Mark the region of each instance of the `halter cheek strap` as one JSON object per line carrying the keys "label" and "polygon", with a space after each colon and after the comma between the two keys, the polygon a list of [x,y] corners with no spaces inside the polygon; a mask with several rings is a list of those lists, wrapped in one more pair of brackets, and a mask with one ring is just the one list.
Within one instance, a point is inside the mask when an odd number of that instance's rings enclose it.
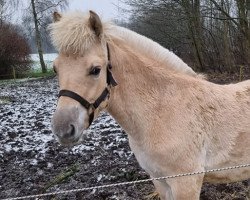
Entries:
{"label": "halter cheek strap", "polygon": [[93,121],[94,117],[94,113],[96,109],[100,106],[100,104],[108,98],[109,98],[110,94],[108,87],[113,86],[113,87],[117,85],[117,83],[113,77],[112,72],[111,73],[112,66],[110,62],[110,56],[109,47],[107,43],[108,62],[107,69],[107,80],[106,78],[107,85],[104,90],[94,103],[91,103],[86,100],[76,93],[72,91],[68,90],[60,90],[59,93],[59,99],[61,96],[65,96],[73,99],[80,103],[83,107],[87,109],[88,113],[91,108],[93,109],[89,115],[89,127]]}

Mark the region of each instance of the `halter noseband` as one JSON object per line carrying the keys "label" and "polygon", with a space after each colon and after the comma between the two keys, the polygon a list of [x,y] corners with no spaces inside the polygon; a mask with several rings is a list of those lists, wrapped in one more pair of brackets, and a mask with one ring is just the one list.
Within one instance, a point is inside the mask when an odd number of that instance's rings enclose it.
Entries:
{"label": "halter noseband", "polygon": [[78,102],[84,107],[88,110],[92,108],[92,112],[89,115],[89,127],[93,121],[94,117],[94,113],[96,109],[100,106],[100,104],[108,98],[109,98],[110,93],[108,87],[109,86],[116,86],[117,84],[113,76],[111,71],[112,67],[110,60],[110,53],[108,43],[107,45],[107,55],[108,59],[107,70],[107,80],[106,78],[107,85],[104,90],[94,103],[91,103],[86,100],[76,93],[72,91],[68,90],[60,90],[58,99],[59,98],[62,96],[70,97]]}

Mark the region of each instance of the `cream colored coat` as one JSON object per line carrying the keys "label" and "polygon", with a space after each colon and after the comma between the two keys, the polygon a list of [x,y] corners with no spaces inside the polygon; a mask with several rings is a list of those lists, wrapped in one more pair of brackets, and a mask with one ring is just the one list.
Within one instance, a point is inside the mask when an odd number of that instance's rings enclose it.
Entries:
{"label": "cream colored coat", "polygon": [[[106,109],[124,129],[128,135],[130,146],[142,168],[146,170],[152,177],[158,177],[205,170],[250,163],[250,81],[245,81],[237,84],[225,85],[216,85],[201,78],[196,73],[175,55],[151,41],[128,30],[108,24],[103,24],[95,13],[91,12],[86,16],[79,13],[62,16],[56,13],[55,17],[56,21],[52,26],[52,38],[60,53],[55,63],[55,67],[58,72],[60,89],[69,89],[76,92],[91,102],[97,98],[105,86],[105,74],[107,58],[106,43],[109,42],[113,76],[119,85],[110,89],[110,99],[101,105],[96,112],[96,117],[101,110]],[[157,181],[153,182],[162,199],[187,200],[194,200],[199,199],[202,182],[215,182],[222,183],[242,180],[250,178],[250,168],[236,170]],[[87,127],[88,112],[72,99],[64,97],[59,100],[57,109],[53,119],[54,133],[65,142],[63,130],[67,130],[70,123],[74,125],[78,131],[72,140],[67,140],[69,144],[84,133],[83,129]],[[100,65],[102,71],[98,77],[88,76],[86,71],[90,65]]]}

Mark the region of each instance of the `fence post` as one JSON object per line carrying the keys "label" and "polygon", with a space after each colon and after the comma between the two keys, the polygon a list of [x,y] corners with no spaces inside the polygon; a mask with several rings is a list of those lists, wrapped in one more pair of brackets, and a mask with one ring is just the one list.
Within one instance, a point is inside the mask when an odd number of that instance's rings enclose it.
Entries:
{"label": "fence post", "polygon": [[16,73],[15,68],[16,67],[12,66],[13,77],[15,81],[16,79]]}
{"label": "fence post", "polygon": [[240,65],[239,79],[239,81],[242,81],[243,77],[243,70],[244,66],[242,65]]}

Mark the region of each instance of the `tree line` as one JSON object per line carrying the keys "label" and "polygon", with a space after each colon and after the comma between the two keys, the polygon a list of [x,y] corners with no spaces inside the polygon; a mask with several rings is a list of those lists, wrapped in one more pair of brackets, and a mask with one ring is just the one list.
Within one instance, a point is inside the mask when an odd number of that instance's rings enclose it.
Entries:
{"label": "tree line", "polygon": [[[123,9],[124,14],[130,16],[128,20],[118,23],[142,34],[151,38],[178,55],[193,68],[198,71],[204,71],[211,70],[223,72],[234,72],[244,68],[250,72],[250,0],[119,0],[130,6]],[[67,8],[69,0],[28,0],[24,1],[14,0],[0,0],[0,42],[0,61],[0,74],[7,73],[14,69],[22,71],[21,68],[27,68],[28,62],[28,55],[35,50],[38,52],[43,73],[47,71],[43,56],[43,52],[53,48],[48,37],[47,26],[51,21],[51,15],[56,10],[61,10]],[[9,21],[21,6],[23,12],[21,25],[13,25]],[[13,51],[11,56],[11,50],[15,48],[16,56]],[[22,5],[22,1],[27,3]]]}
{"label": "tree line", "polygon": [[123,0],[124,3],[130,6],[130,8],[122,11],[129,13],[130,19],[125,23],[121,23],[125,26],[151,38],[174,52],[198,71],[204,71],[211,70],[223,72],[233,72],[238,71],[240,67],[244,67],[245,69],[249,69],[250,63],[250,0]]}

